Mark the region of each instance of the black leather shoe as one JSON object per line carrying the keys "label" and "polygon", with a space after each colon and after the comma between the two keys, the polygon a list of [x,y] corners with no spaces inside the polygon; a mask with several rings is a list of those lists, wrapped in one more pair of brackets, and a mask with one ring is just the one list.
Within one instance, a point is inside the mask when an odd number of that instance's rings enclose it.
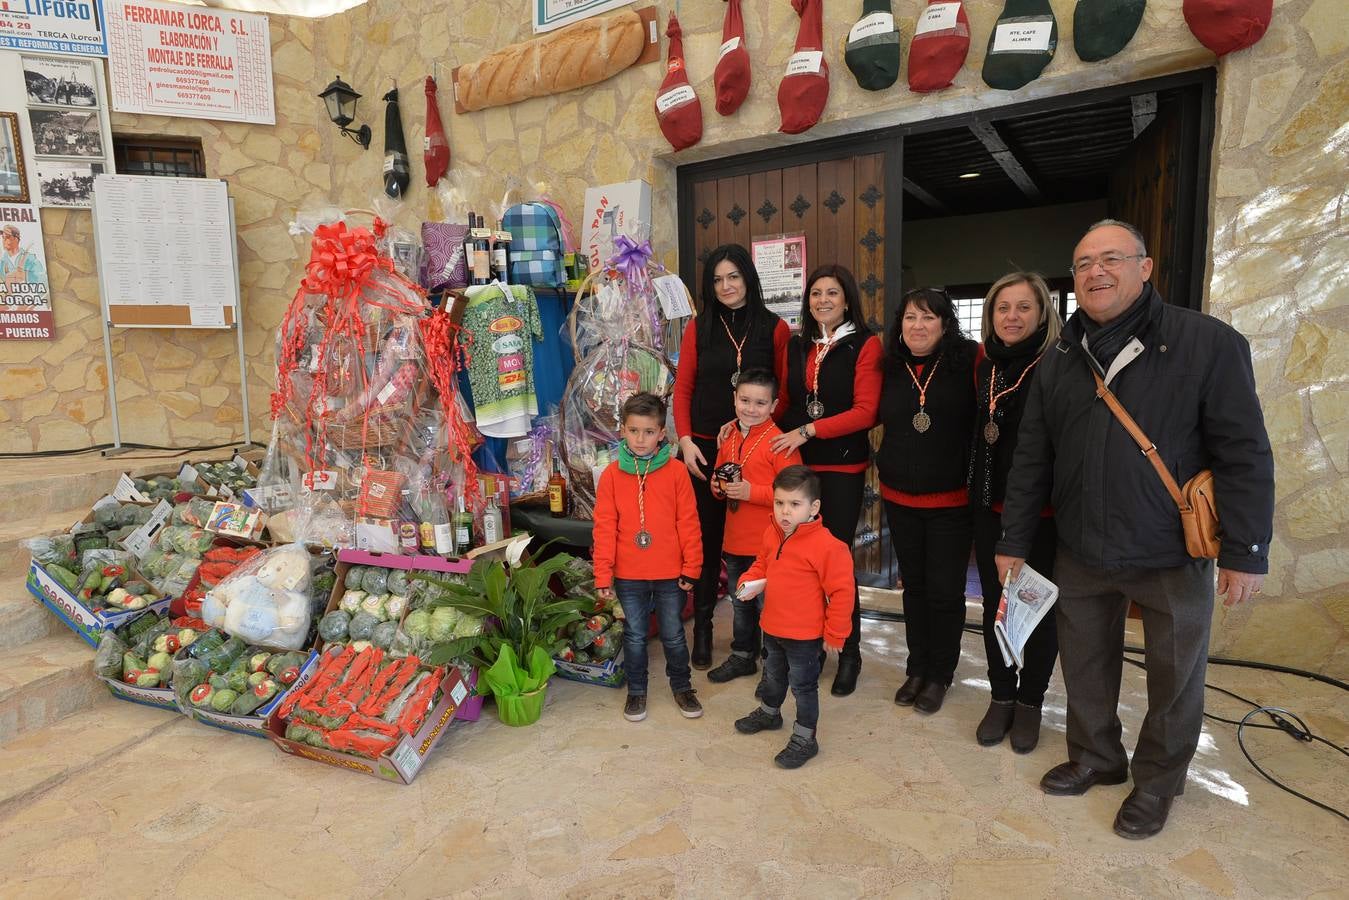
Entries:
{"label": "black leather shoe", "polygon": [[976,740],[982,746],[994,746],[1001,743],[1012,726],[1015,704],[1011,701],[1001,701],[993,700],[976,730]]}
{"label": "black leather shoe", "polygon": [[923,678],[916,676],[909,676],[895,694],[894,701],[899,706],[912,706],[918,694],[924,686]]}
{"label": "black leather shoe", "polygon": [[949,686],[938,682],[926,682],[913,703],[914,709],[925,714],[932,714],[940,710],[943,704],[944,698]]}
{"label": "black leather shoe", "polygon": [[1127,771],[1109,772],[1102,772],[1075,762],[1069,761],[1052,768],[1041,778],[1040,787],[1047,794],[1058,796],[1075,796],[1083,794],[1092,787],[1098,785],[1115,785],[1124,783],[1128,777]]}
{"label": "black leather shoe", "polygon": [[710,668],[712,659],[712,637],[711,628],[699,629],[695,628],[691,653],[691,667],[700,670],[706,670]]}
{"label": "black leather shoe", "polygon": [[1026,754],[1032,752],[1038,744],[1041,720],[1041,706],[1031,706],[1017,702],[1010,731],[1010,743],[1013,751],[1019,754]]}
{"label": "black leather shoe", "polygon": [[757,664],[752,657],[738,655],[733,653],[720,665],[710,670],[707,676],[709,681],[715,683],[724,683],[739,677],[751,675],[757,673]]}
{"label": "black leather shoe", "polygon": [[842,697],[850,695],[854,692],[860,671],[860,657],[840,656],[836,673],[831,689],[831,695]]}
{"label": "black leather shoe", "polygon": [[1142,839],[1153,836],[1162,831],[1166,823],[1174,797],[1153,795],[1135,787],[1121,806],[1114,821],[1114,830],[1119,836],[1130,839]]}

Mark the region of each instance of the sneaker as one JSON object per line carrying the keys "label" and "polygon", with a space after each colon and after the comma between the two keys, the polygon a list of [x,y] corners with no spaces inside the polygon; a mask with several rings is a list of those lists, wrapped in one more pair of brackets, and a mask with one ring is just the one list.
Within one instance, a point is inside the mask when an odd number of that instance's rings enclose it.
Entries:
{"label": "sneaker", "polygon": [[682,715],[686,718],[697,718],[703,716],[703,708],[697,698],[695,690],[690,689],[684,691],[674,692],[674,699]]}
{"label": "sneaker", "polygon": [[779,730],[783,725],[783,720],[780,714],[769,714],[761,706],[755,708],[750,714],[736,721],[735,726],[736,730],[744,734],[753,734],[767,730]]}
{"label": "sneaker", "polygon": [[775,758],[775,764],[784,769],[795,769],[800,767],[819,753],[819,747],[814,737],[806,737],[794,732],[787,745]]}
{"label": "sneaker", "polygon": [[636,695],[628,694],[623,714],[625,719],[631,722],[638,722],[644,720],[647,716],[647,699],[646,695]]}
{"label": "sneaker", "polygon": [[732,654],[725,662],[709,671],[707,675],[708,680],[715,683],[724,683],[739,677],[755,674],[758,668],[753,658],[736,654]]}

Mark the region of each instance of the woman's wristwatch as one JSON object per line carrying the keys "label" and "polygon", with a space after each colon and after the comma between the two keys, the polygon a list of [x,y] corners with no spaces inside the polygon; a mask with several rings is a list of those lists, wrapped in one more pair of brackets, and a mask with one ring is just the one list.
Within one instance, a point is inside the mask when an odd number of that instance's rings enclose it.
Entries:
{"label": "woman's wristwatch", "polygon": [[809,424],[803,424],[797,429],[799,434],[805,439],[811,439],[813,436],[809,430]]}

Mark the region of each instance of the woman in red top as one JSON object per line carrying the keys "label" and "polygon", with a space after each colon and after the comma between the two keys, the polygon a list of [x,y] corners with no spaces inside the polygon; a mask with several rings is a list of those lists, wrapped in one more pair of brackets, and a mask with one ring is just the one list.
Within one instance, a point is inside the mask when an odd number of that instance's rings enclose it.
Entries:
{"label": "woman in red top", "polygon": [[[1050,614],[1037,625],[1026,644],[1022,670],[1005,664],[993,629],[1002,590],[994,560],[996,543],[1002,535],[1001,515],[1003,498],[1017,442],[1017,433],[1032,379],[1042,355],[1057,342],[1061,326],[1044,280],[1035,273],[1015,272],[996,281],[989,292],[983,308],[984,357],[977,366],[977,414],[970,465],[970,501],[973,512],[975,556],[983,589],[983,628],[992,698],[987,712],[976,731],[977,742],[985,746],[998,745],[1009,732],[1013,751],[1028,754],[1038,743],[1042,702],[1058,656],[1055,616]],[[1052,580],[1058,535],[1051,510],[1044,510],[1026,562],[1039,573]]]}
{"label": "woman in red top", "polygon": [[703,542],[703,567],[695,592],[694,638],[691,656],[693,668],[706,669],[711,666],[712,616],[718,596],[725,515],[724,501],[713,496],[708,477],[717,455],[716,437],[721,426],[734,418],[734,386],[740,372],[753,368],[770,368],[782,384],[785,378],[785,352],[790,332],[786,323],[766,308],[756,270],[748,251],[736,243],[715,248],[705,263],[702,277],[700,314],[689,322],[682,340],[673,397],[674,417],[681,458],[692,476]]}
{"label": "woman in red top", "polygon": [[[868,330],[855,277],[846,267],[825,264],[810,274],[803,299],[800,332],[789,340],[787,355],[787,378],[780,407],[784,409],[780,425],[784,433],[771,444],[775,453],[799,449],[804,463],[818,475],[821,485],[821,518],[825,528],[851,550],[862,508],[866,473],[871,454],[869,431],[876,423],[880,396],[883,353],[880,339]],[[853,693],[860,670],[860,608],[854,595],[852,629],[841,653],[831,692],[837,697]]]}
{"label": "woman in red top", "polygon": [[890,338],[881,394],[880,419],[885,431],[876,459],[891,537],[904,580],[903,601],[908,656],[905,681],[894,697],[896,703],[927,713],[937,712],[954,677],[965,619],[965,590],[973,530],[967,491],[968,461],[975,416],[974,377],[978,344],[964,337],[950,297],[942,290],[923,288],[905,293]]}

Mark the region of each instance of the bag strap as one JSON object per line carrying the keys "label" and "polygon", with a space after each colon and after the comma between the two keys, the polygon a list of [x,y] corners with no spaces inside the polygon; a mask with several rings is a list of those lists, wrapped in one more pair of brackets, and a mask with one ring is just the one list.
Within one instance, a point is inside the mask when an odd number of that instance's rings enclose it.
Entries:
{"label": "bag strap", "polygon": [[1124,408],[1116,396],[1105,384],[1099,373],[1091,367],[1092,374],[1097,384],[1096,395],[1103,400],[1114,415],[1138,446],[1143,454],[1151,463],[1158,476],[1178,508],[1182,513],[1190,511],[1190,507],[1184,498],[1177,483],[1162,460],[1155,445],[1147,436]]}

